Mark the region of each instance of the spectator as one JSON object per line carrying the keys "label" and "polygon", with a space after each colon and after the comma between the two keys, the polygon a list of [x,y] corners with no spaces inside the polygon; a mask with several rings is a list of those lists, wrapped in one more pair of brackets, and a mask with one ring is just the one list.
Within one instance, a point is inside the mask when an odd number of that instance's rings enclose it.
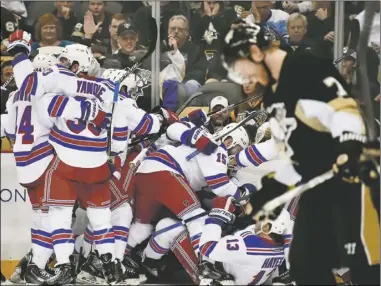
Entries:
{"label": "spectator", "polygon": [[[151,16],[152,12],[151,13],[152,6],[145,6],[139,8],[134,15],[133,20],[136,26],[139,31],[139,44],[147,47],[149,43],[151,33],[150,28],[147,24],[148,20]],[[160,39],[168,39],[168,33],[167,35],[169,20],[172,16],[181,14],[185,15],[185,13],[182,13],[179,7],[179,2],[175,1],[160,1],[160,5],[161,23],[159,31],[160,31]]]}
{"label": "spectator", "polygon": [[52,13],[54,15],[58,18],[61,23],[61,27],[63,28],[62,35],[63,35],[63,39],[67,40],[71,39],[71,35],[78,20],[75,14],[72,10],[73,5],[73,1],[56,1],[55,4],[56,9],[53,10]]}
{"label": "spectator", "polygon": [[[193,43],[189,40],[189,28],[188,21],[186,17],[182,15],[175,15],[169,20],[168,31],[168,35],[173,35],[173,37],[176,41],[178,48],[185,60],[186,66],[186,71],[184,80],[185,86],[187,90],[190,94],[194,93],[205,81],[205,70],[202,65],[198,46]],[[168,41],[164,41],[164,49],[171,50],[173,47],[168,46]]]}
{"label": "spectator", "polygon": [[302,51],[307,51],[307,50],[311,51],[313,47],[312,41],[307,41],[306,36],[308,26],[307,19],[304,15],[298,13],[294,13],[292,14],[291,14],[287,21],[287,27],[289,38],[289,43],[293,50],[293,51],[297,52]]}
{"label": "spectator", "polygon": [[60,22],[52,13],[48,13],[41,16],[37,21],[35,25],[35,31],[34,35],[36,40],[32,45],[32,51],[34,51],[41,47],[52,46],[57,46],[64,47],[67,45],[72,44],[72,42],[62,39],[62,27]]}
{"label": "spectator", "polygon": [[252,3],[252,10],[251,8],[252,13],[245,20],[246,22],[251,23],[260,23],[268,26],[274,30],[283,38],[287,39],[288,37],[287,27],[286,23],[289,16],[289,14],[281,10],[277,9],[271,9],[272,3],[269,1],[259,1],[253,0]]}
{"label": "spectator", "polygon": [[[217,132],[223,128],[225,126],[233,122],[231,117],[230,116],[229,111],[223,111],[210,116],[210,118],[209,122],[206,127],[212,135],[216,132]],[[216,112],[228,107],[229,106],[229,102],[228,101],[225,97],[221,96],[217,96],[211,100],[210,105],[209,112]]]}
{"label": "spectator", "polygon": [[[13,70],[12,61],[3,61],[1,64],[1,85],[2,85],[10,79],[13,75]],[[14,80],[12,80],[8,85],[6,88],[9,91],[13,91],[17,89],[16,84]]]}
{"label": "spectator", "polygon": [[191,28],[193,29],[191,33],[193,42],[200,45],[200,49],[201,55],[204,59],[204,66],[205,70],[210,67],[209,62],[214,58],[220,58],[220,51],[223,45],[223,41],[226,34],[230,29],[231,25],[237,18],[236,12],[232,8],[224,9],[222,1],[203,1],[203,4],[196,14],[193,15],[191,22],[194,23]]}
{"label": "spectator", "polygon": [[[130,20],[118,26],[116,33],[117,42],[120,48],[114,53],[114,57],[119,59],[121,63],[122,67],[131,67],[136,61],[137,57],[142,57],[146,51],[142,50],[137,53],[138,44],[139,36],[138,31],[134,22]],[[151,65],[147,59],[144,64]]]}
{"label": "spectator", "polygon": [[111,23],[109,27],[110,40],[110,44],[107,46],[107,50],[109,54],[113,54],[117,52],[118,51],[120,47],[118,43],[117,28],[118,30],[119,25],[120,25],[126,22],[126,18],[124,14],[120,13],[116,14],[115,13],[112,17]]}
{"label": "spectator", "polygon": [[357,54],[356,51],[349,51],[348,53],[348,48],[344,46],[344,57],[342,63],[342,74],[346,82],[349,86],[351,86],[355,85],[357,81],[356,76]]}
{"label": "spectator", "polygon": [[[307,16],[308,28],[306,37],[315,43],[316,47],[315,52],[316,50],[317,55],[326,58],[333,59],[333,49],[335,37],[334,28],[334,7],[332,1],[316,1],[316,13]],[[344,39],[348,39],[349,31],[349,24],[345,18],[344,20]]]}
{"label": "spectator", "polygon": [[90,0],[89,3],[88,10],[85,14],[83,23],[77,23],[75,27],[73,32],[72,37],[75,37],[77,42],[85,45],[89,46],[93,43],[100,43],[108,47],[110,41],[109,36],[109,27],[111,23],[111,15],[105,12],[105,1],[97,0]]}
{"label": "spectator", "polygon": [[315,9],[313,1],[283,1],[282,4],[282,6],[286,12],[290,14],[292,13],[296,13],[298,12],[304,14],[308,12],[311,12]]}

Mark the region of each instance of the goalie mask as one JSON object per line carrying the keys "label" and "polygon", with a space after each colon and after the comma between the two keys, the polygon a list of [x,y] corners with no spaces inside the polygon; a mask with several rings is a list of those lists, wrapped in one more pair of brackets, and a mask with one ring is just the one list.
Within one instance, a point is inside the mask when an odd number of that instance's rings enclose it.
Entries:
{"label": "goalie mask", "polygon": [[65,47],[59,57],[59,60],[62,65],[71,70],[72,66],[75,64],[79,64],[76,74],[83,73],[87,73],[93,68],[94,64],[93,60],[94,58],[91,51],[89,47],[79,44],[73,44]]}
{"label": "goalie mask", "polygon": [[58,59],[53,55],[49,54],[37,54],[34,58],[32,64],[35,71],[40,71],[44,69],[48,68],[59,63]]}
{"label": "goalie mask", "polygon": [[[135,101],[138,97],[136,92],[137,84],[135,78],[135,74],[131,74],[125,78],[120,84],[120,89],[118,89],[122,92],[128,93]],[[102,78],[106,78],[109,79],[114,82],[119,81],[127,72],[127,71],[119,69],[106,69],[102,75]]]}
{"label": "goalie mask", "polygon": [[264,61],[264,58],[259,62],[254,61],[251,54],[251,48],[254,44],[263,52],[271,46],[271,42],[276,41],[276,39],[267,27],[261,25],[249,23],[235,25],[227,34],[225,38],[225,44],[223,48],[222,57],[223,66],[228,72],[228,77],[235,82],[242,85],[250,82],[250,78],[247,77],[235,70],[235,64],[238,59],[247,59],[256,64],[262,64],[269,78],[269,85],[271,85],[275,82],[267,65]]}

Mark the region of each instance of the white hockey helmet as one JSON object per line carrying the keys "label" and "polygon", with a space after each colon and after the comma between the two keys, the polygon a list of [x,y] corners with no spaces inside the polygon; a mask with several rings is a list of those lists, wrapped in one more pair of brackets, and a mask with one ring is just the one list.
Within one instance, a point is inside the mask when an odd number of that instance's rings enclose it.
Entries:
{"label": "white hockey helmet", "polygon": [[[125,86],[127,93],[136,100],[135,92],[136,85],[135,74],[131,74],[125,78],[120,84],[120,88],[121,90],[123,86],[124,88]],[[106,69],[102,75],[102,78],[110,79],[111,81],[115,82],[120,80],[127,72],[127,71],[119,69]]]}
{"label": "white hockey helmet", "polygon": [[50,67],[59,63],[58,59],[53,55],[49,54],[37,54],[34,58],[32,64],[34,69],[37,70],[45,69]]}
{"label": "white hockey helmet", "polygon": [[84,45],[80,44],[72,44],[65,47],[59,57],[59,61],[65,66],[69,68],[76,62],[78,63],[79,67],[77,73],[77,74],[81,72],[86,73],[88,73],[93,64],[93,58],[94,58],[90,48]]}
{"label": "white hockey helmet", "polygon": [[[272,233],[280,235],[283,235],[288,227],[290,226],[290,222],[291,222],[290,216],[287,210],[283,208],[279,216],[274,220],[265,220],[261,222],[261,226],[260,231],[261,232],[268,234]],[[265,232],[263,231],[263,227],[270,222],[271,226],[271,227],[269,232]]]}
{"label": "white hockey helmet", "polygon": [[[247,132],[243,126],[241,126],[236,129],[227,135],[221,138],[221,142],[224,142],[227,138],[231,137],[232,139],[232,143],[227,148],[228,150],[233,148],[238,145],[239,146],[243,149],[244,149],[248,146],[250,142],[249,137]],[[235,123],[230,123],[223,128],[219,131],[215,133],[215,137],[217,137],[225,133],[234,128],[239,124]]]}

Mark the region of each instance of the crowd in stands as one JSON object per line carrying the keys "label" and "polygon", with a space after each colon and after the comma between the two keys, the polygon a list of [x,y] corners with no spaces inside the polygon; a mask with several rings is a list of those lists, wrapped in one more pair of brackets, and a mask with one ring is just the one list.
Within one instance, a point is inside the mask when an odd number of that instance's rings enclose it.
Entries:
{"label": "crowd in stands", "polygon": [[[334,29],[335,1],[262,1],[160,1],[161,20],[159,30],[161,42],[160,47],[160,90],[163,103],[180,84],[188,95],[192,95],[205,85],[212,83],[229,81],[221,64],[220,55],[224,37],[232,25],[242,20],[248,22],[259,22],[266,25],[274,39],[279,40],[283,49],[290,53],[310,52],[333,61],[333,48],[336,35]],[[150,1],[108,1],[93,0],[89,1],[1,1],[2,58],[1,69],[1,83],[5,83],[12,73],[11,61],[6,56],[6,40],[9,34],[16,29],[22,29],[31,32],[33,36],[32,50],[34,55],[47,52],[59,55],[62,48],[73,43],[80,43],[90,47],[99,64],[93,75],[101,76],[103,70],[109,68],[123,69],[130,67],[145,54],[150,42],[152,33],[148,24],[152,9]],[[353,48],[353,41],[362,24],[364,5],[364,1],[345,1],[344,46],[350,46],[343,51],[342,66],[342,73],[348,83],[355,89],[357,85],[356,70],[358,66],[356,52]],[[375,98],[380,92],[379,84],[380,34],[379,10],[375,18],[368,50],[368,71],[372,97]],[[138,103],[144,109],[150,109],[151,83],[151,57],[147,59],[136,73],[141,94]],[[248,84],[241,88],[242,96],[249,96],[260,92],[254,85]],[[247,109],[260,108],[260,102],[249,102]],[[15,88],[14,83],[6,87],[11,90]]]}

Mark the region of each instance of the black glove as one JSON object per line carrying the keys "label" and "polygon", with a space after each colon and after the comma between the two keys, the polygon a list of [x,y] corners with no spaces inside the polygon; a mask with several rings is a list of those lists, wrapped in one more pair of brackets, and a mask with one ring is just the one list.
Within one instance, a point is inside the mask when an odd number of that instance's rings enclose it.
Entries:
{"label": "black glove", "polygon": [[236,223],[239,224],[240,229],[244,228],[253,223],[253,221],[261,221],[266,219],[275,220],[280,214],[283,208],[283,205],[278,207],[269,213],[265,216],[256,217],[255,215],[261,210],[266,203],[275,198],[280,196],[290,189],[289,187],[279,182],[274,179],[274,173],[272,173],[262,178],[262,188],[258,191],[254,192],[250,198],[248,205],[246,207],[249,212],[247,216],[240,219],[237,219]]}
{"label": "black glove", "polygon": [[346,182],[351,183],[360,183],[359,170],[360,156],[366,141],[366,139],[364,136],[348,132],[344,132],[338,139],[337,152],[338,156],[337,157],[336,162],[333,166],[333,170],[336,175]]}

